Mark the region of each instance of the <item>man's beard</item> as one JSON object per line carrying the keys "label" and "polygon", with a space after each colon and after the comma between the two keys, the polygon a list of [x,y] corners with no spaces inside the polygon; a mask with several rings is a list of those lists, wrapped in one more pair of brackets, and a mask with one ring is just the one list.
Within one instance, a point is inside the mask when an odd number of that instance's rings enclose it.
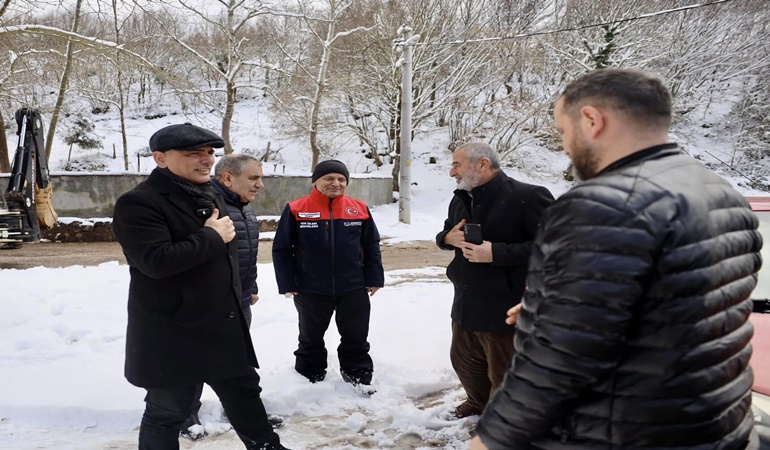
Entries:
{"label": "man's beard", "polygon": [[463,175],[457,185],[457,189],[461,190],[470,191],[478,185],[479,178],[478,174],[475,169],[471,168]]}
{"label": "man's beard", "polygon": [[584,142],[582,140],[574,139],[571,146],[572,173],[574,177],[580,181],[584,181],[593,178],[598,172],[599,159],[595,151]]}

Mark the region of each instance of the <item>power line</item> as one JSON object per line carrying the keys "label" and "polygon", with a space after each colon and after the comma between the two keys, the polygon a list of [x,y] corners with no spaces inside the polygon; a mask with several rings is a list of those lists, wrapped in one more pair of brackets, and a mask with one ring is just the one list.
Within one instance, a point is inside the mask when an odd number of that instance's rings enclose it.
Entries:
{"label": "power line", "polygon": [[757,179],[751,177],[743,173],[732,165],[727,163],[716,156],[712,153],[706,150],[703,152],[709,155],[723,165],[749,181],[751,188],[767,190],[767,186],[765,185]]}
{"label": "power line", "polygon": [[460,41],[432,42],[416,42],[412,45],[456,45],[472,43],[479,43],[499,41],[529,37],[586,29],[627,22],[668,14],[726,3],[733,0],[716,0],[709,3],[697,4],[645,14],[638,16],[611,21],[555,30],[526,33],[508,36],[475,39]]}

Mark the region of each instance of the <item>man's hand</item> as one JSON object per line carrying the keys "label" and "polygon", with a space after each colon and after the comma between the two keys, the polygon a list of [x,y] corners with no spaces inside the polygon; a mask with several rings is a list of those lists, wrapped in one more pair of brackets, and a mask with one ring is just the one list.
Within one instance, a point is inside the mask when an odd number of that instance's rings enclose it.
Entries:
{"label": "man's hand", "polygon": [[372,296],[381,288],[379,287],[367,287],[368,292],[370,296]]}
{"label": "man's hand", "polygon": [[298,294],[298,292],[287,292],[283,295],[287,298],[291,298]]}
{"label": "man's hand", "polygon": [[256,294],[251,294],[251,305],[253,305],[257,303],[259,299],[259,296]]}
{"label": "man's hand", "polygon": [[224,216],[226,217],[219,218],[219,210],[215,207],[211,216],[205,221],[204,226],[214,229],[222,238],[225,243],[228,243],[234,239],[236,235],[234,225],[230,217]]}
{"label": "man's hand", "polygon": [[460,249],[465,242],[463,227],[467,220],[463,219],[445,235],[443,240],[444,244],[456,247]]}
{"label": "man's hand", "polygon": [[491,263],[493,260],[492,243],[488,241],[483,241],[481,245],[477,245],[465,242],[461,245],[463,256],[471,262],[476,263]]}
{"label": "man's hand", "polygon": [[483,443],[478,435],[471,440],[469,450],[487,450],[487,448]]}
{"label": "man's hand", "polygon": [[510,325],[515,325],[516,321],[517,321],[523,307],[523,303],[519,303],[513,307],[508,310],[507,313],[506,323]]}

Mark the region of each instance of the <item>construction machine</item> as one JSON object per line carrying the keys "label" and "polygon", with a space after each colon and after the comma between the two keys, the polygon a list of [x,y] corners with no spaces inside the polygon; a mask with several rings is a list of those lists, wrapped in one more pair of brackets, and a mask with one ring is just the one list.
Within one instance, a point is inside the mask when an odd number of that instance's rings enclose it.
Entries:
{"label": "construction machine", "polygon": [[58,218],[52,204],[52,193],[45,149],[45,135],[42,117],[36,109],[23,108],[14,113],[17,124],[18,143],[13,160],[8,186],[0,200],[0,248],[19,248],[23,243],[40,242],[41,229],[53,228]]}

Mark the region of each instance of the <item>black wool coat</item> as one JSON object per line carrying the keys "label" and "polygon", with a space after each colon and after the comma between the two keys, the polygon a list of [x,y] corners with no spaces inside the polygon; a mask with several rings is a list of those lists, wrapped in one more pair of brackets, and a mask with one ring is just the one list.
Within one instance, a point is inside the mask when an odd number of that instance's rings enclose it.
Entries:
{"label": "black wool coat", "polygon": [[[195,215],[198,208],[191,197],[156,169],[146,180],[119,198],[114,208],[113,229],[127,259],[131,276],[128,299],[128,320],[126,342],[125,377],[134,385],[147,388],[179,386],[243,375],[252,372],[257,363],[251,340],[240,306],[241,288],[238,273],[236,241],[225,244],[216,231],[203,225],[206,219]],[[220,197],[216,195],[216,204],[222,217],[228,209]]]}
{"label": "black wool coat", "polygon": [[[447,275],[454,286],[454,296],[451,317],[465,332],[490,332],[513,333],[515,328],[505,323],[507,309],[519,303],[524,290],[528,263],[533,242],[541,216],[554,200],[553,196],[546,188],[517,181],[501,171],[493,179],[471,191],[457,190],[449,206],[448,217],[445,221],[444,228],[436,237],[437,245],[442,249],[455,251],[455,256],[447,268]],[[472,263],[464,257],[461,250],[443,243],[444,236],[463,219],[468,223],[481,223],[483,239],[492,243],[493,259],[492,263]]]}
{"label": "black wool coat", "polygon": [[753,425],[750,390],[753,376],[749,364],[753,327],[748,320],[753,308],[750,293],[756,284],[762,240],[757,230],[758,221],[745,199],[726,182],[672,145],[654,147],[625,158],[565,194],[546,212],[534,247],[521,314],[516,325],[515,356],[502,385],[484,411],[476,431],[490,450],[558,449],[563,450],[654,449],[728,450],[745,448]]}

